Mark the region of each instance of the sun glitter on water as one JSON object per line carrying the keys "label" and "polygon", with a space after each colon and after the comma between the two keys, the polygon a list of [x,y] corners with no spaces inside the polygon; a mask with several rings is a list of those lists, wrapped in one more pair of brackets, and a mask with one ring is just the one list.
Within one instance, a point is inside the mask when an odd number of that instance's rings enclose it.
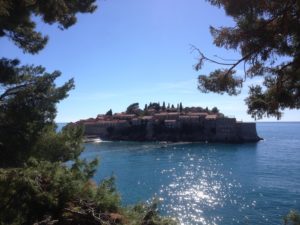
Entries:
{"label": "sun glitter on water", "polygon": [[[211,158],[207,158],[205,155],[199,158],[199,155],[187,154],[178,165],[177,171],[175,168],[168,170],[162,170],[161,173],[167,175],[172,178],[172,182],[167,186],[162,186],[159,194],[169,196],[170,202],[164,202],[162,208],[170,215],[176,215],[182,225],[191,223],[196,224],[218,224],[223,218],[219,216],[215,217],[215,216],[208,217],[203,215],[203,208],[207,211],[213,210],[217,207],[223,207],[226,200],[231,194],[231,189],[240,185],[237,182],[233,183],[232,180],[227,179],[230,174],[225,174],[221,171],[217,169],[221,165],[216,165],[217,161]],[[208,160],[210,163],[206,164]]]}

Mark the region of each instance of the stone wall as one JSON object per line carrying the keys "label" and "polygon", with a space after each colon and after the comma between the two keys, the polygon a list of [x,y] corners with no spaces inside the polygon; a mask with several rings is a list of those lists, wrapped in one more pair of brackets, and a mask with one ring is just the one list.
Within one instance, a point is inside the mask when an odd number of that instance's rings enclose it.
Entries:
{"label": "stone wall", "polygon": [[215,141],[216,139],[216,120],[204,120],[204,134],[206,141]]}
{"label": "stone wall", "polygon": [[238,135],[241,140],[245,142],[249,142],[256,141],[260,140],[260,139],[257,134],[256,125],[256,123],[252,123],[248,122],[249,123],[237,123],[237,127]]}
{"label": "stone wall", "polygon": [[153,129],[159,125],[152,120],[146,121],[141,121],[140,125],[131,122],[125,121],[99,123],[89,123],[85,124],[85,135],[96,135],[103,139],[112,140],[126,140],[133,141],[137,140],[142,141],[151,141],[155,140],[160,141],[198,141],[221,142],[255,142],[260,140],[256,132],[256,123],[244,123],[236,122],[236,118],[228,118],[206,119],[199,118],[197,121],[189,120],[178,120],[175,126],[168,126],[168,121],[165,121],[163,126],[158,129]]}
{"label": "stone wall", "polygon": [[223,142],[229,141],[233,142],[238,141],[237,131],[236,120],[235,118],[218,118],[216,121],[216,139],[219,141],[225,141]]}
{"label": "stone wall", "polygon": [[104,137],[107,136],[107,127],[101,126],[100,126],[97,124],[85,124],[85,134],[92,135],[96,135],[100,137]]}

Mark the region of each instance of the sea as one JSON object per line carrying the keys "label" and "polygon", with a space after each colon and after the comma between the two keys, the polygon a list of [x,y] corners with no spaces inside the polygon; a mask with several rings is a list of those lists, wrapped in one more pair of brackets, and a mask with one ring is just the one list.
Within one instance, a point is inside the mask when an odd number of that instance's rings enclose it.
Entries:
{"label": "sea", "polygon": [[154,199],[159,200],[160,204],[159,211],[164,215],[176,218],[184,225],[190,225],[207,224],[211,225],[250,224],[283,224],[283,218],[291,209],[300,211],[300,123],[296,122],[287,123],[283,122],[269,123],[257,123],[257,134],[265,140],[255,143],[239,144],[193,143],[178,143],[132,142],[106,142],[85,144],[85,150],[80,157],[88,159],[99,158],[100,162],[93,180],[98,182],[111,176],[116,176],[116,184],[124,205],[131,205],[143,202],[150,202]]}

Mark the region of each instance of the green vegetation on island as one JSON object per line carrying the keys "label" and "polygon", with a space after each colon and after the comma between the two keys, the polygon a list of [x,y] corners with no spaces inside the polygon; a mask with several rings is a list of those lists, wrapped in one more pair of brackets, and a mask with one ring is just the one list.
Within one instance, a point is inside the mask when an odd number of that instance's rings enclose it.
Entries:
{"label": "green vegetation on island", "polygon": [[[171,112],[188,113],[201,113],[216,114],[220,114],[219,109],[216,107],[212,107],[214,108],[210,109],[207,107],[204,108],[200,107],[183,107],[183,105],[181,102],[176,105],[176,107],[172,104],[168,103],[166,104],[164,100],[162,104],[159,103],[161,102],[150,102],[149,104],[145,104],[144,109],[140,109],[139,103],[133,103],[129,105],[124,113],[129,114],[133,114],[137,116],[143,116],[149,115],[155,113]],[[112,111],[110,110],[105,114],[108,115],[112,115]]]}

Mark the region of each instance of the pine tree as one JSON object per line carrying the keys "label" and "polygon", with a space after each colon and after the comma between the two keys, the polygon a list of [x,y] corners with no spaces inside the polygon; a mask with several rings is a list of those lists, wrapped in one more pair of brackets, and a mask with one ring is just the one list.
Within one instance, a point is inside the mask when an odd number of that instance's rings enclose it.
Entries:
{"label": "pine tree", "polygon": [[95,4],[96,0],[74,0],[70,1],[66,0],[46,1],[33,1],[21,0],[19,1],[0,1],[0,37],[6,37],[15,43],[15,44],[26,52],[34,54],[38,52],[44,48],[48,40],[48,36],[44,36],[41,32],[36,31],[36,24],[33,16],[41,18],[44,23],[51,24],[57,23],[60,29],[66,29],[75,24],[77,20],[76,13],[90,13],[94,12],[96,8]]}
{"label": "pine tree", "polygon": [[134,103],[130,105],[129,105],[126,110],[126,113],[129,114],[135,114],[138,109],[139,111],[139,103]]}
{"label": "pine tree", "polygon": [[[112,218],[111,213],[118,217],[120,225],[124,223],[123,218],[130,218],[137,224],[151,224],[155,225],[166,224],[174,224],[176,222],[159,217],[155,209],[143,205],[137,209],[122,209],[119,196],[116,190],[113,178],[104,181],[97,185],[90,181],[94,174],[97,160],[89,162],[78,158],[83,149],[82,145],[83,129],[79,125],[70,124],[57,133],[54,120],[56,113],[56,104],[67,96],[69,91],[74,87],[74,81],[71,79],[61,86],[57,87],[54,80],[60,76],[59,70],[50,73],[40,66],[20,66],[19,60],[12,60],[1,58],[0,63],[0,200],[0,225],[17,224],[56,224],[60,225],[71,224],[116,224],[116,217]],[[73,25],[76,21],[76,13],[86,13],[95,11],[94,0],[77,0],[35,1],[22,0],[18,1],[0,1],[0,37],[6,36],[25,52],[35,54],[45,46],[48,38],[35,30],[34,16],[40,16],[44,22],[49,24],[58,23],[61,29],[65,29]],[[68,161],[68,166],[63,162]]]}
{"label": "pine tree", "polygon": [[[17,66],[19,64],[6,61],[11,66],[10,69],[15,72],[8,77],[11,82],[4,83],[1,86],[3,92],[0,97],[1,104],[0,107],[0,150],[0,167],[10,167],[21,166],[31,157],[53,161],[65,161],[70,160],[79,155],[82,150],[80,144],[75,144],[82,139],[82,130],[74,131],[76,133],[69,133],[71,130],[66,129],[56,135],[54,119],[56,114],[56,104],[67,96],[68,91],[75,87],[72,79],[60,87],[56,87],[54,80],[60,76],[60,72],[47,73],[43,67],[25,66]],[[69,136],[68,144],[62,140]],[[54,149],[49,149],[51,145]],[[50,142],[55,143],[53,146]],[[71,148],[72,141],[74,144]]]}
{"label": "pine tree", "polygon": [[[199,75],[199,89],[203,92],[227,93],[230,95],[236,95],[240,93],[244,81],[256,77],[263,79],[261,84],[253,84],[249,89],[249,96],[245,99],[248,106],[248,113],[253,117],[259,119],[265,116],[274,116],[280,119],[283,109],[300,109],[300,34],[299,30],[300,24],[300,2],[293,0],[282,1],[280,0],[241,1],[231,0],[207,0],[213,5],[224,8],[227,15],[231,16],[235,24],[231,27],[209,27],[216,46],[241,52],[241,58],[235,61],[209,59],[199,49],[200,59],[195,68],[200,71],[205,61],[216,63],[224,67],[211,72],[208,76],[204,75]],[[244,73],[236,74],[240,66],[244,69]]]}

